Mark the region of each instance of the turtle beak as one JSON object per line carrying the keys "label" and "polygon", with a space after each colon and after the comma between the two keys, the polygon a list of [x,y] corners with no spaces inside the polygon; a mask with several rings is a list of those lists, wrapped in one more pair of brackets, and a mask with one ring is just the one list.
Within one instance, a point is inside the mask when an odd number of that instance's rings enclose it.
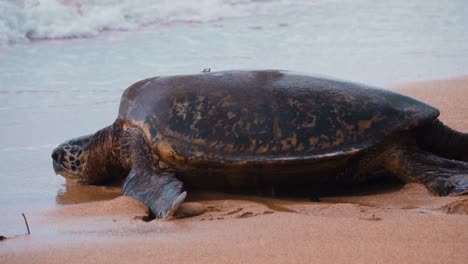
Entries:
{"label": "turtle beak", "polygon": [[53,160],[53,167],[56,174],[57,175],[64,170],[64,168],[60,161],[61,161],[62,156],[60,150],[59,151],[57,147],[56,149],[54,149],[51,156]]}
{"label": "turtle beak", "polygon": [[58,149],[60,148],[55,148],[52,153],[51,156],[52,159],[57,162],[60,162],[61,156],[62,158],[61,151]]}
{"label": "turtle beak", "polygon": [[64,172],[64,169],[63,165],[62,165],[54,160],[53,161],[53,167],[56,175],[59,175],[63,170]]}

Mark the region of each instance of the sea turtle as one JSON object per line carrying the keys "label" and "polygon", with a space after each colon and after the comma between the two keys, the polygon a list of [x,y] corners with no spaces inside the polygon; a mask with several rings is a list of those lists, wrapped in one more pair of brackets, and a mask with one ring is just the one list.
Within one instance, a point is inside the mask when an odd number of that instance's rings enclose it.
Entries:
{"label": "sea turtle", "polygon": [[439,110],[409,97],[386,90],[349,82],[275,70],[229,71],[149,78],[131,85],[122,96],[118,117],[113,124],[90,135],[70,140],[52,150],[53,166],[56,173],[89,184],[103,184],[113,179],[123,179],[123,194],[144,202],[156,218],[170,217],[187,196],[182,185],[209,188],[238,188],[272,186],[303,186],[333,182],[362,180],[375,171],[384,170],[406,182],[420,182],[436,195],[460,195],[468,192],[468,135],[452,130],[438,120]]}

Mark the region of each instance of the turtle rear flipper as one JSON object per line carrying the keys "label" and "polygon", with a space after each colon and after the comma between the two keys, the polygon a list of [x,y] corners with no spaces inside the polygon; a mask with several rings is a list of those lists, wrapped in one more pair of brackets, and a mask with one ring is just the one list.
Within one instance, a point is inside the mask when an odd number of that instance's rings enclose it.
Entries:
{"label": "turtle rear flipper", "polygon": [[447,159],[425,152],[419,150],[406,147],[396,147],[387,152],[386,158],[383,166],[390,172],[398,177],[405,182],[418,182],[424,184],[433,194],[441,196],[452,195],[462,195],[468,193],[468,163],[462,161]]}
{"label": "turtle rear flipper", "polygon": [[151,216],[157,218],[170,219],[186,198],[186,192],[182,192],[182,182],[172,175],[163,173],[159,174],[138,174],[136,169],[132,169],[123,185],[123,191],[124,195],[129,196],[142,202],[149,207]]}
{"label": "turtle rear flipper", "polygon": [[438,177],[426,184],[426,187],[434,193],[434,194],[442,196],[449,195],[453,196],[467,194],[468,192],[468,174],[458,174],[452,176],[448,178]]}

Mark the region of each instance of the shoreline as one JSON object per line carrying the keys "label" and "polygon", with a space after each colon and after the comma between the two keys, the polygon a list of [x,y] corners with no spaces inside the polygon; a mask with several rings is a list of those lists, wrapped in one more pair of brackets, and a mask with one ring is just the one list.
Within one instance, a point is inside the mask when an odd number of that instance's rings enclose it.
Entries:
{"label": "shoreline", "polygon": [[[468,195],[453,197],[434,197],[420,184],[407,184],[400,187],[349,196],[323,197],[320,202],[313,202],[302,199],[282,199],[237,195],[230,195],[211,192],[202,193],[198,199],[207,207],[207,212],[202,215],[185,219],[145,222],[141,220],[147,209],[140,203],[127,197],[120,196],[115,199],[64,206],[53,210],[28,215],[32,235],[19,235],[0,242],[0,263],[81,263],[86,262],[109,263],[163,263],[167,262],[186,263],[286,263],[326,263],[335,262],[358,263],[442,263],[464,263],[468,257],[466,246],[468,242]],[[441,110],[441,120],[454,129],[468,133],[468,75],[446,80],[421,81],[395,86],[391,89],[431,104]]]}

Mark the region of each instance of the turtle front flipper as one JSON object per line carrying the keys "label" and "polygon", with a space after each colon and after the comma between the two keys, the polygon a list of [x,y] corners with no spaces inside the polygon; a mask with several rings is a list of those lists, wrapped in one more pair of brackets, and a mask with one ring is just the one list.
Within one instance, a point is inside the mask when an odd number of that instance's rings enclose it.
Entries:
{"label": "turtle front flipper", "polygon": [[129,196],[142,202],[150,208],[150,213],[153,217],[171,219],[175,212],[184,201],[186,197],[186,192],[182,192],[182,182],[178,180],[175,176],[168,173],[150,173],[142,172],[138,173],[138,169],[132,169],[129,174],[123,185],[123,191],[124,195]]}
{"label": "turtle front flipper", "polygon": [[462,195],[468,193],[468,163],[462,161],[446,159],[420,150],[415,148],[401,147],[395,147],[386,152],[384,167],[391,173],[397,176],[405,182],[418,182],[424,184],[433,194],[441,196],[452,195]]}
{"label": "turtle front flipper", "polygon": [[[142,131],[137,128],[128,128],[121,138],[119,143],[122,148],[122,153],[127,153],[132,162],[131,169],[122,187],[123,194],[138,200],[142,202],[149,207],[151,216],[157,218],[172,218],[175,212],[186,198],[186,192],[182,192],[183,183],[176,178],[174,174],[158,167],[158,160],[155,159]],[[123,148],[126,146],[130,147],[127,149]]]}

